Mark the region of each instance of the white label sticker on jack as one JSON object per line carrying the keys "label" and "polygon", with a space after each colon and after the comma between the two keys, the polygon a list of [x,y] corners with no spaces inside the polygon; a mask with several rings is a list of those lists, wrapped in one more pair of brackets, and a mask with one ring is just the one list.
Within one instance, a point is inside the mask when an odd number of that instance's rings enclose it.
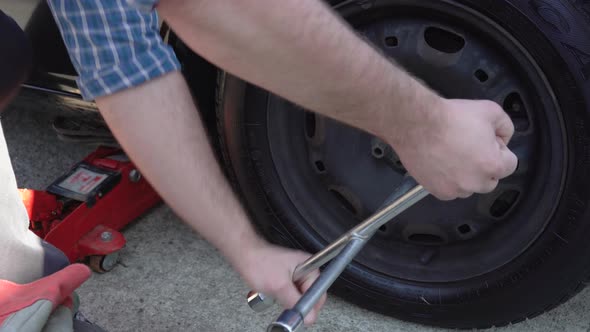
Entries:
{"label": "white label sticker on jack", "polygon": [[108,178],[108,175],[94,172],[83,167],[79,168],[67,178],[58,185],[67,190],[81,194],[87,194],[91,192],[101,184],[104,180]]}

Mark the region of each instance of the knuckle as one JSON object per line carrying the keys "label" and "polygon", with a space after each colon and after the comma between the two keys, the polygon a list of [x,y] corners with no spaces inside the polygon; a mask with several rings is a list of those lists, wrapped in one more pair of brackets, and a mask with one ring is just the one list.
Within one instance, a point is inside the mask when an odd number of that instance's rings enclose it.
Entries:
{"label": "knuckle", "polygon": [[455,187],[454,189],[449,191],[444,195],[442,200],[447,201],[453,200],[459,197],[460,197],[462,191],[461,187]]}
{"label": "knuckle", "polygon": [[519,159],[517,155],[515,153],[511,152],[510,151],[511,165],[511,170],[514,171],[517,169],[519,163]]}
{"label": "knuckle", "polygon": [[489,100],[482,100],[482,107],[485,108],[486,111],[491,113],[495,115],[497,115],[505,112],[502,112],[502,107],[501,109],[500,105],[493,101]]}
{"label": "knuckle", "polygon": [[486,100],[482,100],[482,102],[485,106],[491,110],[497,110],[498,107],[499,109],[499,105],[496,103],[494,101],[485,99]]}
{"label": "knuckle", "polygon": [[442,201],[446,201],[451,200],[453,199],[452,195],[445,193],[437,192],[439,193],[433,193],[433,195],[437,198]]}
{"label": "knuckle", "polygon": [[475,192],[474,187],[474,186],[467,182],[465,182],[457,191],[457,197],[465,198],[469,196],[474,192]]}
{"label": "knuckle", "polygon": [[501,168],[500,173],[502,177],[508,176],[509,175],[516,171],[516,170],[518,166],[518,160],[517,156],[513,153],[511,151],[503,161],[501,164]]}
{"label": "knuckle", "polygon": [[490,181],[488,185],[482,189],[481,193],[489,193],[495,190],[496,187],[498,183],[497,181]]}
{"label": "knuckle", "polygon": [[464,199],[468,198],[473,194],[467,193],[463,193],[459,196],[458,196],[459,198]]}
{"label": "knuckle", "polygon": [[493,158],[489,158],[485,161],[485,165],[483,168],[484,171],[486,176],[491,177],[495,177],[502,173],[504,168],[504,165],[498,160]]}
{"label": "knuckle", "polygon": [[515,130],[515,126],[514,123],[510,117],[506,114],[503,115],[507,118],[506,124],[507,128],[512,132],[516,131]]}
{"label": "knuckle", "polygon": [[441,201],[446,201],[454,199],[455,197],[453,193],[454,190],[444,189],[440,189],[436,190],[437,189],[431,191],[431,193]]}

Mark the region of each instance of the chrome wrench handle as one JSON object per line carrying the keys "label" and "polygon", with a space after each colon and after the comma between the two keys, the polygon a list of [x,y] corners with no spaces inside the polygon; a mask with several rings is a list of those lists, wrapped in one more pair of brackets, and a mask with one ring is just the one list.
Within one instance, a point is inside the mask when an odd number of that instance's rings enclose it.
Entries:
{"label": "chrome wrench handle", "polygon": [[[396,189],[384,202],[381,207],[376,213],[318,252],[296,267],[293,276],[293,282],[301,282],[313,271],[324,265],[338,255],[346,245],[354,239],[368,239],[383,225],[428,195],[428,192],[410,176],[405,176],[402,182]],[[260,312],[265,310],[275,303],[274,299],[263,294],[251,291],[248,295],[248,305],[255,311]]]}

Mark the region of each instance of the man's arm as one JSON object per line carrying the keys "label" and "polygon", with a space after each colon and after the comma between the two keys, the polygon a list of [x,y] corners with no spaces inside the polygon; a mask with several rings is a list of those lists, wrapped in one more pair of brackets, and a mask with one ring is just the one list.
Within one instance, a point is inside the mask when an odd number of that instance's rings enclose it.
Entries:
{"label": "man's arm", "polygon": [[161,195],[181,218],[198,224],[195,228],[227,256],[235,260],[239,259],[242,248],[260,246],[262,242],[248,223],[244,222],[245,214],[241,206],[232,198],[233,194],[215,159],[206,134],[184,79],[178,71],[155,79],[143,85],[108,96],[96,98],[101,113],[121,144],[128,152],[132,160],[139,166]]}
{"label": "man's arm", "polygon": [[[100,111],[121,145],[163,198],[179,216],[222,253],[253,289],[273,296],[285,307],[292,307],[301,295],[299,289],[290,280],[296,265],[304,261],[309,255],[296,251],[288,250],[270,245],[256,234],[244,210],[232,191],[215,158],[187,85],[181,73],[172,72],[142,85],[95,99]],[[306,319],[306,323],[313,323],[326,297]],[[311,286],[312,278],[299,287],[304,290]]]}
{"label": "man's arm", "polygon": [[409,172],[433,194],[444,199],[468,196],[475,192],[488,192],[494,189],[498,180],[512,173],[516,166],[516,157],[505,147],[513,132],[512,122],[499,106],[491,102],[446,100],[440,97],[365,43],[320,0],[219,0],[215,1],[193,0],[161,0],[158,10],[179,36],[195,51],[222,68],[244,79],[267,89],[306,108],[367,131],[384,139],[397,151]]}
{"label": "man's arm", "polygon": [[[95,100],[107,123],[127,153],[162,197],[183,220],[221,251],[252,289],[274,296],[283,306],[293,306],[300,296],[300,292],[310,286],[311,280],[296,286],[290,279],[295,266],[307,258],[307,254],[270,245],[255,233],[248,217],[230,188],[217,163],[186,82],[179,71],[180,65],[169,47],[164,44],[159,34],[158,16],[152,10],[141,11],[121,0],[74,1],[66,0],[47,0],[51,9],[78,74],[78,84],[85,100]],[[315,318],[320,304],[305,321],[310,324]],[[156,0],[142,1],[148,5]]]}
{"label": "man's arm", "polygon": [[[299,104],[313,111],[321,113],[376,134],[388,132],[404,125],[411,119],[423,119],[429,112],[423,106],[435,106],[439,99],[432,91],[428,90],[366,44],[356,35],[320,0],[240,0],[201,1],[197,0],[162,0],[158,10],[184,42],[198,53],[225,70]],[[398,107],[394,112],[389,108],[394,101]],[[388,101],[387,104],[375,105],[380,101]]]}

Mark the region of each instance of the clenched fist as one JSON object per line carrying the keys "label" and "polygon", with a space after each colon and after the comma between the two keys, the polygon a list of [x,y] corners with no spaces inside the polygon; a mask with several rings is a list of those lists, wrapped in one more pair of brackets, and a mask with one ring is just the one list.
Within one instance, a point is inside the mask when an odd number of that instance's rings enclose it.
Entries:
{"label": "clenched fist", "polygon": [[510,175],[517,169],[517,156],[508,149],[507,145],[513,134],[514,128],[512,121],[499,105],[490,101],[458,100],[440,99],[428,120],[421,124],[419,128],[409,128],[400,142],[392,144],[409,173],[433,195],[442,200],[451,200],[459,197],[464,198],[476,193],[487,193],[495,190],[499,180]]}
{"label": "clenched fist", "polygon": [[[314,271],[300,283],[293,283],[292,278],[295,269],[298,264],[302,263],[312,255],[307,253],[267,244],[259,245],[244,249],[243,254],[237,266],[237,270],[253,290],[263,293],[274,298],[280,303],[283,308],[292,308],[297,302],[301,298],[302,294],[310,288],[319,275],[319,270]],[[305,317],[304,322],[306,326],[312,325],[317,319],[319,312],[326,301],[328,295],[324,294],[309,314]]]}

